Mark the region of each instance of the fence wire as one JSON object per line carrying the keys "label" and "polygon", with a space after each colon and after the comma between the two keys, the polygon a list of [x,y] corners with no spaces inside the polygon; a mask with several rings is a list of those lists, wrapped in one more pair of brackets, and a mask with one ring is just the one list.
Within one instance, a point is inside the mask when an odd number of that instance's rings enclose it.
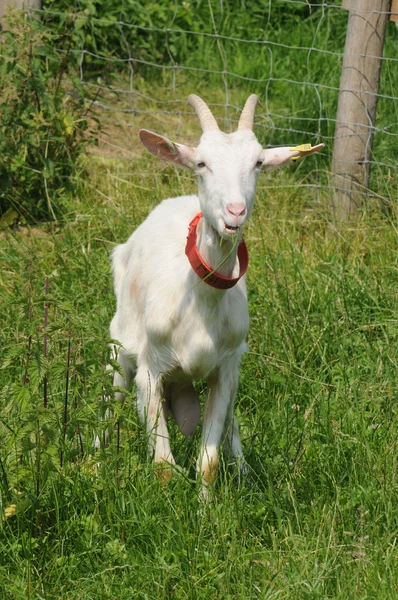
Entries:
{"label": "fence wire", "polygon": [[[199,3],[192,13],[200,25],[193,20],[189,29],[176,24],[179,11],[191,4],[176,0],[167,23],[152,9],[150,24],[140,21],[135,13],[133,4],[120,0],[120,10],[116,18],[101,18],[71,9],[66,13],[55,9],[56,2],[40,12],[45,19],[74,19],[79,44],[71,50],[77,56],[81,83],[90,93],[99,116],[109,134],[105,144],[112,156],[126,157],[138,148],[138,129],[144,126],[179,141],[196,139],[200,130],[185,101],[189,93],[197,93],[209,104],[224,131],[233,131],[246,97],[251,93],[258,93],[262,104],[256,115],[255,130],[263,146],[324,142],[327,148],[314,162],[323,175],[313,175],[308,185],[313,186],[315,177],[320,188],[326,188],[334,135],[348,13],[337,0],[333,2],[311,2],[307,0],[266,0],[267,11],[252,30],[238,35],[239,27],[235,27],[233,35],[225,35],[227,21],[234,18],[231,3],[215,0]],[[398,106],[396,92],[398,81],[398,33],[396,23],[388,22],[379,92],[372,161],[372,195],[390,202],[397,197],[396,171],[397,167]],[[94,49],[88,31],[94,32],[101,28],[112,28],[120,38],[122,53],[102,52],[100,44]],[[183,46],[186,50],[182,61],[180,50]],[[207,21],[202,18],[206,12]]]}

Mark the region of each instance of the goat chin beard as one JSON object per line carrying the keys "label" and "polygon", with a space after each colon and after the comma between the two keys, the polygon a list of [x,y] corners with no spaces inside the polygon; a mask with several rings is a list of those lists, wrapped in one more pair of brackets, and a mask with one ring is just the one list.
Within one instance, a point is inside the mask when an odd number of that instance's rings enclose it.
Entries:
{"label": "goat chin beard", "polygon": [[230,242],[234,247],[237,242],[242,236],[243,225],[237,226],[230,225],[224,222],[223,223],[223,227],[222,232],[218,234],[220,238],[220,242],[224,241],[225,242]]}

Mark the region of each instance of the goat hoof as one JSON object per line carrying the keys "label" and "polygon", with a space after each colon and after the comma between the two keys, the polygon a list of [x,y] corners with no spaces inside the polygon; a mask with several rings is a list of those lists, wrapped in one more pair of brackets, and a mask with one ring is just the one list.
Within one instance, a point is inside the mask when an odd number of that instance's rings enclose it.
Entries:
{"label": "goat hoof", "polygon": [[164,486],[166,486],[174,474],[175,472],[175,465],[171,463],[164,461],[154,462],[154,470],[155,476],[160,482]]}

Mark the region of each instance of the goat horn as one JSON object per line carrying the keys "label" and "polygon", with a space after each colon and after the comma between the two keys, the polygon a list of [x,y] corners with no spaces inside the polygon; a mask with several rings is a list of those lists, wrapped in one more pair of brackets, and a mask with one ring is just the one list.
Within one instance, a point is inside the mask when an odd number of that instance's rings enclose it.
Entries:
{"label": "goat horn", "polygon": [[258,102],[258,96],[255,94],[251,94],[247,100],[241,114],[238,125],[238,130],[252,130],[253,128],[254,114],[256,106]]}
{"label": "goat horn", "polygon": [[203,132],[213,130],[219,130],[219,128],[215,118],[206,103],[198,96],[194,94],[190,94],[188,97],[187,102],[189,104],[193,107],[199,119]]}

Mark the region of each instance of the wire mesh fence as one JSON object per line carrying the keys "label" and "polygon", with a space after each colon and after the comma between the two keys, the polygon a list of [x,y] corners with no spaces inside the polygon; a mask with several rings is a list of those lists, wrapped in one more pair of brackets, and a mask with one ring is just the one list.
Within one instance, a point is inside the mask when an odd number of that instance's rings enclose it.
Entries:
{"label": "wire mesh fence", "polygon": [[[301,0],[267,0],[236,3],[231,0],[217,0],[165,3],[146,3],[123,0],[111,1],[105,10],[99,3],[77,1],[72,9],[61,2],[49,3],[39,12],[47,22],[70,25],[73,44],[67,49],[61,46],[58,51],[74,53],[77,62],[81,84],[89,91],[104,129],[103,144],[104,152],[112,156],[127,157],[139,147],[137,130],[144,125],[177,140],[195,139],[200,132],[191,111],[186,105],[186,97],[190,92],[198,93],[207,101],[225,132],[233,130],[246,97],[255,91],[259,96],[263,107],[258,109],[255,124],[259,140],[266,146],[326,142],[324,153],[302,169],[306,173],[313,172],[306,182],[326,190],[328,186],[348,15],[340,0],[329,2]],[[398,81],[397,24],[388,22],[382,65],[372,159],[371,192],[366,194],[390,203],[397,197],[396,173],[397,165],[398,108],[396,92]]]}

